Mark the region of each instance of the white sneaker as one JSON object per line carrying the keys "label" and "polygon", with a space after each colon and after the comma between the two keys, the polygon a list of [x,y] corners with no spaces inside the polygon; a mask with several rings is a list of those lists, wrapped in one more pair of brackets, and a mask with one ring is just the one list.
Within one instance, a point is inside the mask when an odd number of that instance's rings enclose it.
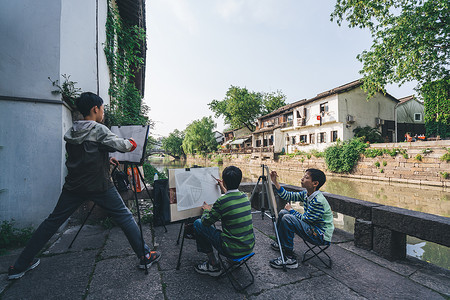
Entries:
{"label": "white sneaker", "polygon": [[205,262],[195,266],[195,270],[199,273],[201,274],[205,274],[213,277],[217,277],[221,275],[221,270],[219,265],[215,266],[210,265],[208,261],[205,261]]}
{"label": "white sneaker", "polygon": [[[284,258],[285,260],[286,268],[290,269],[294,269],[298,268],[298,263],[296,257],[293,256],[289,257],[285,256]],[[270,266],[274,268],[283,268],[283,264],[281,256],[271,261],[270,262]]]}

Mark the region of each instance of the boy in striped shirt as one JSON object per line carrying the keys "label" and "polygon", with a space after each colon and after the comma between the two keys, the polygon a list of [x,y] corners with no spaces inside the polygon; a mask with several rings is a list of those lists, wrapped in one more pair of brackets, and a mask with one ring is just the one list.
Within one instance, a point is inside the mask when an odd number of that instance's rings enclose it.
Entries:
{"label": "boy in striped shirt", "polygon": [[[222,180],[217,179],[219,185],[224,194],[211,206],[205,203],[202,207],[203,211],[202,217],[194,222],[194,227],[196,234],[197,250],[207,254],[208,260],[196,266],[195,269],[199,274],[206,274],[215,277],[221,275],[221,269],[213,251],[213,246],[221,255],[232,259],[242,257],[251,253],[253,249],[255,241],[253,229],[251,210],[250,202],[245,194],[240,192],[238,188],[242,178],[242,173],[240,169],[234,166],[229,166],[222,171]],[[215,229],[212,225],[221,219],[222,230]]]}
{"label": "boy in striped shirt", "polygon": [[[281,245],[285,256],[286,267],[293,269],[298,267],[298,263],[293,251],[293,241],[295,233],[308,242],[317,245],[325,245],[330,244],[333,231],[334,231],[333,214],[329,204],[319,189],[326,182],[326,176],[321,170],[315,169],[306,169],[304,176],[301,180],[301,186],[307,190],[299,192],[288,192],[277,182],[277,173],[273,170],[270,175],[280,197],[288,202],[285,207],[278,215],[277,228]],[[304,209],[304,213],[302,214],[293,209],[289,203],[293,201],[298,201],[303,202]],[[275,268],[283,268],[282,258],[279,257],[270,261],[270,265]],[[275,250],[280,250],[276,242],[270,245]]]}

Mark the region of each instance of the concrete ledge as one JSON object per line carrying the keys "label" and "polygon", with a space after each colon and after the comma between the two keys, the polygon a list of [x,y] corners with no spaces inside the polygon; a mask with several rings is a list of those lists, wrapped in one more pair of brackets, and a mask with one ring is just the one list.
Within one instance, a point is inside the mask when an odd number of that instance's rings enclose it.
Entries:
{"label": "concrete ledge", "polygon": [[389,206],[381,206],[372,208],[372,223],[376,226],[383,227],[394,231],[399,232],[425,240],[440,244],[445,246],[450,247],[450,218],[443,217],[425,213]]}
{"label": "concrete ledge", "polygon": [[375,203],[361,200],[344,196],[332,194],[324,192],[324,194],[328,201],[333,211],[341,213],[345,215],[351,216],[355,218],[366,220],[372,220],[372,208],[377,207],[383,205]]}

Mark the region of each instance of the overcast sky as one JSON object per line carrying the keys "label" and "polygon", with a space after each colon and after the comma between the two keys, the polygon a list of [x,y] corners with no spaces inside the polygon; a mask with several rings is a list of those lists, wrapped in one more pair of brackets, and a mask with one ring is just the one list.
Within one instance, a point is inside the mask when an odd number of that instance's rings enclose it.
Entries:
{"label": "overcast sky", "polygon": [[[360,78],[361,63],[355,59],[357,55],[372,45],[369,31],[344,26],[340,27],[329,19],[336,1],[268,0],[152,0],[146,2],[147,32],[147,56],[145,102],[150,106],[149,116],[156,124],[151,133],[155,137],[166,136],[175,129],[184,130],[188,124],[205,116],[213,115],[207,104],[215,99],[222,100],[231,85],[243,87],[256,92],[269,92],[280,90],[287,96],[287,103],[313,97],[317,94]],[[386,91],[398,99],[415,93],[413,82],[400,87],[388,86]],[[222,119],[215,119],[219,131],[225,129]]]}

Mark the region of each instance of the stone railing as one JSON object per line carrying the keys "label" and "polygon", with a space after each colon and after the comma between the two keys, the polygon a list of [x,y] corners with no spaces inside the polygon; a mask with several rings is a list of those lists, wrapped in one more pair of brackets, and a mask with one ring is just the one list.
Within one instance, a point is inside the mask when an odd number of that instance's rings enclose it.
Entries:
{"label": "stone railing", "polygon": [[[379,204],[324,192],[323,194],[327,199],[333,211],[347,215],[355,218],[354,239],[355,246],[368,250],[372,250],[381,256],[390,260],[403,259],[406,257],[406,235],[412,236],[448,247],[450,247],[450,218]],[[253,190],[255,183],[242,183],[239,189],[250,194]],[[301,191],[302,188],[290,185],[282,185],[287,191]]]}

